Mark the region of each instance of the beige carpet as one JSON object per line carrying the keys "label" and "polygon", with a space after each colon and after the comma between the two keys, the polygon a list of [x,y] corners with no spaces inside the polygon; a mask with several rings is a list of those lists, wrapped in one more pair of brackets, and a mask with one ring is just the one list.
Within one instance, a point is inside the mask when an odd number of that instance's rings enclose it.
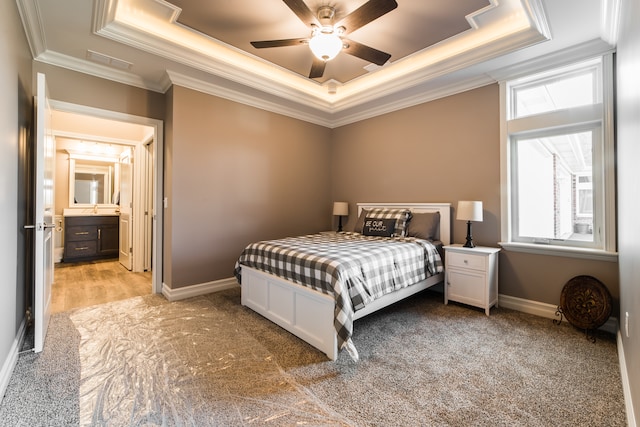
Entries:
{"label": "beige carpet", "polygon": [[168,304],[161,296],[147,296],[54,315],[45,349],[41,355],[25,354],[20,359],[0,409],[0,425],[85,425],[108,426],[145,425],[244,426],[258,425],[397,426],[497,425],[512,426],[624,426],[626,419],[614,336],[599,333],[595,344],[566,323],[558,327],[549,320],[504,309],[493,309],[489,318],[480,310],[458,305],[443,306],[440,294],[426,292],[355,322],[354,342],[362,359],[356,364],[343,352],[336,362],[239,304],[239,289]]}

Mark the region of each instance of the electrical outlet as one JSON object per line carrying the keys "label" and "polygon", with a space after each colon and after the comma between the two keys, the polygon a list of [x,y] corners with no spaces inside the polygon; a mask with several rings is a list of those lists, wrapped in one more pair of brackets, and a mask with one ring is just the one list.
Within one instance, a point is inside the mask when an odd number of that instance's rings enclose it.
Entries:
{"label": "electrical outlet", "polygon": [[629,338],[630,334],[629,333],[629,313],[627,312],[625,312],[625,334],[626,338]]}

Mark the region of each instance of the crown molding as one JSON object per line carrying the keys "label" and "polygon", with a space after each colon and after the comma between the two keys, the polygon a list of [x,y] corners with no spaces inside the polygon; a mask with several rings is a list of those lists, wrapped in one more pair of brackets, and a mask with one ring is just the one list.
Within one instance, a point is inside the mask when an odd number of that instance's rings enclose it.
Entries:
{"label": "crown molding", "polygon": [[546,18],[538,0],[492,0],[489,6],[468,16],[472,29],[402,60],[397,61],[336,88],[336,93],[330,93],[327,87],[214,39],[192,31],[176,22],[181,10],[162,0],[96,0],[93,33],[133,47],[288,101],[308,105],[330,114],[387,96],[392,92],[410,88],[424,80],[537,43],[548,38],[546,32]]}
{"label": "crown molding", "polygon": [[617,45],[621,10],[621,0],[603,0],[604,2],[603,8],[602,25],[601,31],[603,40],[614,46]]}
{"label": "crown molding", "polygon": [[574,62],[609,53],[614,52],[615,48],[601,39],[595,39],[580,44],[545,55],[501,68],[487,73],[494,79],[500,82],[543,71],[550,68],[566,65]]}
{"label": "crown molding", "polygon": [[74,71],[140,88],[156,92],[164,93],[164,87],[159,83],[145,80],[136,74],[116,69],[89,61],[76,58],[53,51],[46,51],[33,58],[36,61],[68,69]]}
{"label": "crown molding", "polygon": [[46,51],[46,46],[45,33],[43,28],[39,10],[36,0],[17,0],[16,2],[31,52],[33,58],[37,57],[41,54]]}
{"label": "crown molding", "polygon": [[480,75],[458,80],[450,84],[435,84],[433,88],[408,90],[402,93],[396,93],[393,98],[385,102],[375,103],[371,106],[354,113],[344,113],[336,116],[329,127],[335,128],[385,114],[390,113],[449,96],[495,83],[495,80],[486,75]]}
{"label": "crown molding", "polygon": [[[464,70],[509,53],[550,39],[550,30],[541,0],[491,0],[488,6],[467,16],[471,29],[434,46],[385,66],[345,84],[336,85],[334,94],[327,84],[323,85],[211,38],[196,33],[176,22],[181,10],[164,0],[94,0],[92,29],[95,34],[192,68],[193,72],[166,70],[158,82],[146,80],[135,74],[48,50],[36,0],[17,0],[34,60],[164,94],[173,84],[323,126],[333,128],[493,83],[501,73],[518,71],[518,66],[491,74],[471,77]],[[606,0],[613,12],[620,0]]]}
{"label": "crown molding", "polygon": [[329,118],[324,118],[323,112],[318,110],[304,111],[305,106],[301,105],[297,105],[287,106],[284,102],[276,100],[272,101],[260,96],[254,96],[225,86],[203,81],[171,70],[167,70],[168,80],[173,84],[186,88],[254,107],[323,126],[326,127],[333,127],[333,121]]}
{"label": "crown molding", "polygon": [[524,8],[527,12],[527,15],[532,23],[533,28],[534,28],[545,38],[549,40],[552,39],[551,31],[544,8],[542,0],[523,0],[522,4]]}
{"label": "crown molding", "polygon": [[[118,42],[222,78],[272,95],[306,104],[324,104],[325,108],[330,108],[330,103],[322,97],[327,89],[318,83],[302,77],[295,73],[267,62],[224,43],[202,35],[195,36],[193,31],[176,23],[178,14],[173,5],[161,0],[98,0],[97,6],[103,7],[102,11],[93,11],[98,17],[94,18],[94,33]],[[136,16],[130,16],[125,13],[133,8],[136,2],[154,5],[153,10],[158,13],[151,18],[145,15],[145,20],[135,20]],[[118,8],[117,12],[112,11],[114,7]],[[170,8],[163,11],[162,7]]]}
{"label": "crown molding", "polygon": [[[512,35],[508,40],[500,39],[489,45],[482,45],[473,50],[462,55],[451,57],[443,61],[436,62],[429,67],[419,69],[401,78],[395,79],[390,79],[387,85],[382,87],[375,87],[375,97],[371,95],[371,91],[365,91],[359,92],[335,104],[332,111],[335,113],[400,92],[410,89],[416,90],[422,85],[455,72],[498,57],[514,50],[529,46],[533,43],[538,43],[548,40],[545,36],[533,29],[526,29]],[[424,99],[434,99],[432,94],[426,93]],[[465,82],[461,80],[460,85],[463,91],[466,86]]]}

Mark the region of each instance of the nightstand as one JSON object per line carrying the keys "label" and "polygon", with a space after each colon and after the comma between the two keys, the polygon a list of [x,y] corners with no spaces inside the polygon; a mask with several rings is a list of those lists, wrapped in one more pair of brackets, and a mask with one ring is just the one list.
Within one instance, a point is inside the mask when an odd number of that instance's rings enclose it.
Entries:
{"label": "nightstand", "polygon": [[446,305],[450,300],[478,307],[484,308],[486,315],[489,316],[491,306],[498,306],[498,254],[501,248],[481,247],[467,248],[457,244],[444,246],[445,254],[445,301]]}

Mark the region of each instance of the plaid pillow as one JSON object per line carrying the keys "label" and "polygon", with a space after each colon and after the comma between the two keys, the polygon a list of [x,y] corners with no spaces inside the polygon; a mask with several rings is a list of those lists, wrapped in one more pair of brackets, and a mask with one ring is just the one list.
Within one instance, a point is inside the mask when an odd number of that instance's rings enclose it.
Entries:
{"label": "plaid pillow", "polygon": [[[373,208],[366,211],[366,219],[396,219],[394,234],[393,232],[393,237],[404,237],[406,234],[406,227],[407,223],[411,217],[411,211],[407,209],[397,209],[377,208]],[[357,226],[355,231],[362,233],[362,228],[357,229]]]}

